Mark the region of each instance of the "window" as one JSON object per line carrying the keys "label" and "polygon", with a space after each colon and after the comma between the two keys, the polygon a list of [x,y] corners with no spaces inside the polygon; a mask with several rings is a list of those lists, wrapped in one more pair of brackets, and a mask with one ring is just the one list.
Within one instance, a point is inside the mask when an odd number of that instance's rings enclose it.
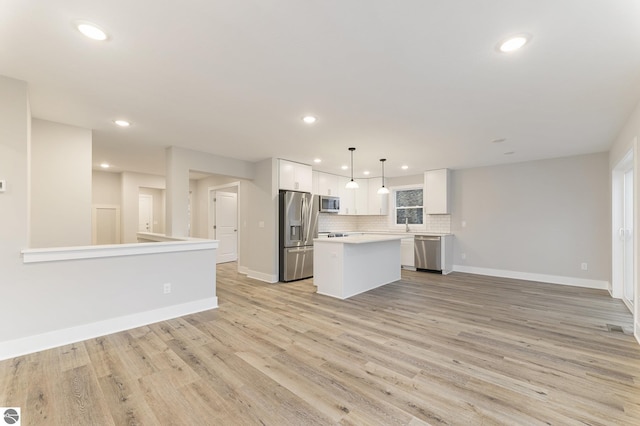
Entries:
{"label": "window", "polygon": [[411,188],[409,189],[398,189],[394,191],[395,205],[395,225],[414,224],[423,224],[423,188]]}

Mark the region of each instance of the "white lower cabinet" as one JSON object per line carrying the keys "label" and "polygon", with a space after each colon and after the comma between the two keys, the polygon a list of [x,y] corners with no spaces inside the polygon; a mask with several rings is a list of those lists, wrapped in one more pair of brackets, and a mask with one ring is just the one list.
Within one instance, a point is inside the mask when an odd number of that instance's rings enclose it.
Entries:
{"label": "white lower cabinet", "polygon": [[401,264],[403,268],[407,269],[411,269],[415,270],[414,249],[414,237],[408,237],[401,240]]}

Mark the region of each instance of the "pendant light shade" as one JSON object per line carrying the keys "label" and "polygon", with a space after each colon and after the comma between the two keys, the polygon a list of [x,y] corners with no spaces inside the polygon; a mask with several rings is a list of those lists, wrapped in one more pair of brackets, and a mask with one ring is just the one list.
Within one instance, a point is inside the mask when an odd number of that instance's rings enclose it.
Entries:
{"label": "pendant light shade", "polygon": [[385,187],[384,174],[384,162],[387,160],[385,159],[380,159],[380,160],[382,167],[382,186],[377,190],[377,194],[383,195],[385,194],[389,194],[389,189]]}
{"label": "pendant light shade", "polygon": [[349,147],[351,148],[348,148],[351,154],[351,179],[345,186],[345,188],[350,189],[358,189],[359,187],[358,183],[354,181],[353,176],[353,152],[357,149],[353,147]]}

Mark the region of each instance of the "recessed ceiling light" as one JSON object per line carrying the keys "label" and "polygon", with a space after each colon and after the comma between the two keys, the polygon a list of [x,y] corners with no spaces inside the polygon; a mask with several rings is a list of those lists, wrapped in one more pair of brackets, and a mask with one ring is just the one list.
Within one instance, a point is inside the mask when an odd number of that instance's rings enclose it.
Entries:
{"label": "recessed ceiling light", "polygon": [[310,115],[302,118],[303,121],[307,124],[312,124],[316,122],[317,120],[318,119],[314,116],[310,116]]}
{"label": "recessed ceiling light", "polygon": [[128,121],[124,120],[115,120],[114,123],[119,126],[122,127],[128,127],[132,124]]}
{"label": "recessed ceiling light", "polygon": [[495,139],[490,142],[494,143],[501,143],[506,141],[506,138],[498,138],[500,139]]}
{"label": "recessed ceiling light", "polygon": [[521,48],[531,40],[531,36],[524,34],[520,34],[515,36],[510,37],[500,42],[497,47],[500,52],[506,53],[513,52]]}
{"label": "recessed ceiling light", "polygon": [[107,33],[98,26],[90,22],[84,21],[76,21],[76,27],[83,35],[94,40],[101,41],[107,40],[108,37]]}
{"label": "recessed ceiling light", "polygon": [[100,168],[101,167],[106,169],[110,167],[110,164],[109,164],[105,162],[104,162],[100,164]]}
{"label": "recessed ceiling light", "polygon": [[346,165],[342,165],[341,168],[343,170],[348,170],[348,166]]}
{"label": "recessed ceiling light", "polygon": [[312,161],[314,161],[314,163],[321,163],[322,160],[320,158],[316,158]]}
{"label": "recessed ceiling light", "polygon": [[403,165],[400,167],[404,170],[406,170],[410,167],[407,165]]}
{"label": "recessed ceiling light", "polygon": [[366,170],[362,173],[365,175],[369,175],[370,173],[370,171]]}

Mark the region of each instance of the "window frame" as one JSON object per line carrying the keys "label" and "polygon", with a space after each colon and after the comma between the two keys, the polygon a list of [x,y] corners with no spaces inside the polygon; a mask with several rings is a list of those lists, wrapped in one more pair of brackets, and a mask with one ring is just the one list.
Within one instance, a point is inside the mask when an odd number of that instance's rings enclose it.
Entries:
{"label": "window frame", "polygon": [[[425,193],[424,186],[420,184],[414,184],[412,185],[406,185],[390,187],[390,204],[391,210],[389,216],[389,224],[392,228],[405,229],[405,223],[400,224],[396,223],[397,213],[398,208],[396,204],[397,197],[396,193],[401,191],[416,190],[422,190],[423,194],[423,206],[413,206],[408,208],[423,208],[422,216],[423,224],[409,224],[409,227],[413,230],[422,230],[426,229],[426,216],[424,206],[424,195]],[[399,207],[403,209],[408,207]]]}

